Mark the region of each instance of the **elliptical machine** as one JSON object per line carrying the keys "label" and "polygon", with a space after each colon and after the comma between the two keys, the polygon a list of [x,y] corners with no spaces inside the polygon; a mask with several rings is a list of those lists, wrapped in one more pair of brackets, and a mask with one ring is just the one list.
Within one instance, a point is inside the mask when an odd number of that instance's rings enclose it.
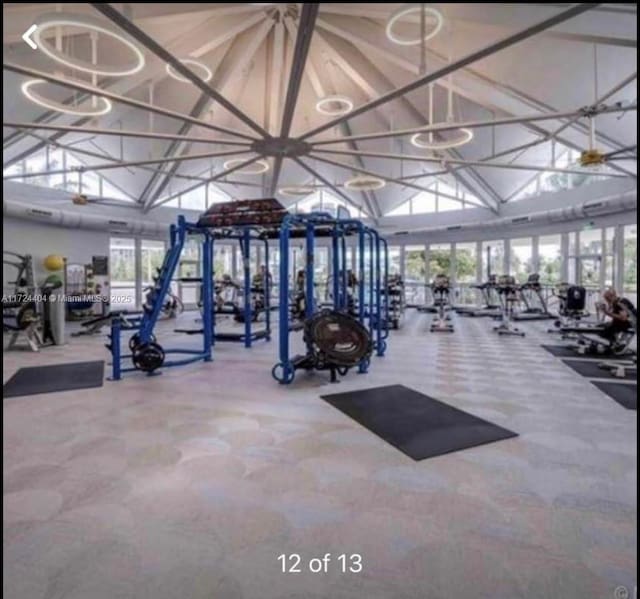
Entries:
{"label": "elliptical machine", "polygon": [[515,306],[519,300],[518,295],[518,286],[513,276],[507,275],[503,275],[497,278],[497,290],[501,305],[501,323],[493,329],[500,335],[508,335],[525,337],[525,333],[516,327],[513,323],[513,317],[515,310]]}
{"label": "elliptical machine", "polygon": [[431,288],[434,299],[434,305],[437,310],[436,316],[432,322],[430,328],[430,332],[453,332],[454,328],[450,321],[451,319],[449,312],[450,310],[450,282],[449,277],[443,274],[438,274],[434,279]]}

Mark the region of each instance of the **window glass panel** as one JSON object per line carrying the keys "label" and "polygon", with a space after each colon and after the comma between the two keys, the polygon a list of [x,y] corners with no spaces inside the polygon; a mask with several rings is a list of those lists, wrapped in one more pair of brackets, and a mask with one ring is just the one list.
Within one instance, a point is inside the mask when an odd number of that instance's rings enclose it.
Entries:
{"label": "window glass panel", "polygon": [[405,286],[407,303],[413,305],[423,305],[425,302],[425,286],[426,266],[425,251],[424,246],[407,246],[405,249]]}
{"label": "window glass panel", "polygon": [[231,276],[233,271],[233,245],[227,244],[224,245],[216,243],[214,251],[214,275],[216,279],[220,279],[223,275],[227,275]]}
{"label": "window glass panel", "polygon": [[111,309],[135,308],[135,244],[134,239],[126,238],[112,237],[110,240],[110,279],[112,300],[111,301]]}
{"label": "window glass panel", "polygon": [[88,171],[83,173],[82,180],[82,189],[83,193],[88,194],[94,196],[100,196],[101,192],[100,181],[100,176],[94,172]]}
{"label": "window glass panel", "polygon": [[208,195],[208,207],[213,204],[222,203],[226,202],[231,201],[231,197],[219,188],[212,184],[209,184]]}
{"label": "window glass panel", "polygon": [[130,202],[134,200],[127,195],[117,187],[104,177],[103,178],[103,197],[111,199],[121,200]]}
{"label": "window glass panel", "polygon": [[462,206],[461,202],[448,198],[439,195],[438,200],[438,212],[443,212],[447,211],[460,210]]}
{"label": "window glass panel", "polygon": [[[64,163],[63,151],[60,149],[51,149],[49,153],[49,170],[56,170],[63,169]],[[49,176],[49,186],[54,189],[64,189],[64,175],[60,174],[54,174]]]}
{"label": "window glass panel", "polygon": [[[27,157],[24,161],[25,173],[33,173],[44,172],[48,170],[47,165],[47,158],[46,151],[44,150]],[[35,177],[29,177],[24,179],[25,182],[32,185],[38,185],[44,187],[49,187],[49,175],[43,175]]]}
{"label": "window glass panel", "polygon": [[400,274],[401,270],[400,259],[400,248],[396,246],[389,246],[389,274]]}
{"label": "window glass panel", "polygon": [[456,256],[455,260],[456,272],[456,281],[459,283],[472,283],[476,282],[477,264],[477,248],[476,243],[458,243],[456,246]]}
{"label": "window glass panel", "polygon": [[580,231],[580,255],[602,255],[602,229],[587,229]]}
{"label": "window glass panel", "polygon": [[615,232],[615,227],[609,227],[604,230],[605,235],[604,252],[604,285],[607,287],[611,287],[614,285],[615,269],[614,242]]}
{"label": "window glass panel", "polygon": [[427,192],[421,192],[412,199],[410,208],[412,213],[415,214],[431,213],[436,211],[436,197],[433,193]]}
{"label": "window glass panel", "polygon": [[[489,274],[494,275],[499,275],[504,274],[504,240],[498,240],[494,241],[486,241],[482,243],[482,249],[483,253],[482,257],[483,261],[483,276],[487,279]],[[489,262],[487,259],[489,256]]]}
{"label": "window glass panel", "polygon": [[636,306],[637,304],[637,225],[629,225],[624,227],[624,252],[623,275],[623,288],[624,294],[630,298]]}
{"label": "window glass panel", "polygon": [[411,201],[406,201],[386,214],[389,216],[396,216],[409,215],[411,212]]}
{"label": "window glass panel", "polygon": [[141,242],[141,260],[142,282],[142,288],[153,285],[153,277],[156,276],[156,269],[162,266],[165,254],[165,245],[163,241],[153,240],[147,240],[143,239]]}
{"label": "window glass panel", "polygon": [[514,239],[510,240],[510,270],[509,274],[515,277],[517,282],[522,283],[526,282],[528,277],[532,272],[532,238],[525,238],[521,239]]}
{"label": "window glass panel", "polygon": [[542,285],[555,285],[561,282],[561,267],[562,263],[561,246],[561,235],[552,235],[548,236],[541,236],[539,239],[539,272]]}
{"label": "window glass panel", "polygon": [[[25,166],[23,160],[3,169],[3,176],[19,175],[24,173]],[[18,182],[23,182],[23,178],[16,178],[11,181]]]}
{"label": "window glass panel", "polygon": [[430,276],[432,280],[436,275],[441,274],[448,276],[450,275],[451,263],[451,244],[433,244],[429,246],[429,268]]}
{"label": "window glass panel", "polygon": [[185,193],[180,196],[180,207],[183,209],[193,210],[201,212],[205,211],[205,189],[203,185]]}

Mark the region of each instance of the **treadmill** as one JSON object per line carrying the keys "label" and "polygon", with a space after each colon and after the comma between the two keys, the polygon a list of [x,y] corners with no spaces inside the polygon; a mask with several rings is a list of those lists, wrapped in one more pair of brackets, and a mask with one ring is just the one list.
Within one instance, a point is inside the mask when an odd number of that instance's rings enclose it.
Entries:
{"label": "treadmill", "polygon": [[490,275],[487,282],[477,285],[471,286],[481,291],[484,304],[483,306],[459,306],[454,308],[455,312],[461,316],[478,317],[487,317],[496,318],[501,316],[502,310],[497,293],[497,279],[496,275]]}
{"label": "treadmill", "polygon": [[540,282],[540,275],[534,272],[528,276],[527,282],[521,285],[518,290],[519,298],[524,306],[523,310],[513,314],[512,319],[516,321],[523,321],[546,320],[557,318],[549,312],[546,301],[542,293],[542,286]]}

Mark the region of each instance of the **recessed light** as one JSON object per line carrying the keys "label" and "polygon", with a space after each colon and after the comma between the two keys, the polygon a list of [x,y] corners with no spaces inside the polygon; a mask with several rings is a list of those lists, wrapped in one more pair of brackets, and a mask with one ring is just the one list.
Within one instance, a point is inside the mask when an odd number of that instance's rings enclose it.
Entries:
{"label": "recessed light", "polygon": [[[36,20],[37,27],[32,36],[40,50],[55,61],[70,68],[92,74],[104,76],[123,76],[135,74],[143,69],[145,65],[145,59],[144,55],[135,43],[103,22],[90,16],[60,12],[42,16]],[[47,38],[54,38],[53,33],[49,36],[45,33],[56,28],[66,26],[79,28],[102,34],[117,41],[133,53],[135,60],[122,66],[110,66],[94,64],[71,56],[57,49]]]}

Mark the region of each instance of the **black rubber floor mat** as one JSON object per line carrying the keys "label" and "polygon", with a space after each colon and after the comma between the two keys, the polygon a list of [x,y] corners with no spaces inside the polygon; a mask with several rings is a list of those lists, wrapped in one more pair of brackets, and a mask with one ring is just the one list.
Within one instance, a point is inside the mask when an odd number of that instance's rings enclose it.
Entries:
{"label": "black rubber floor mat", "polygon": [[3,386],[3,394],[5,398],[73,390],[99,387],[103,386],[104,376],[104,361],[83,362],[23,368],[19,369]]}
{"label": "black rubber floor mat", "polygon": [[605,355],[580,354],[576,351],[566,346],[542,345],[543,348],[556,357],[567,358],[581,358],[604,361],[607,360],[618,360],[625,358],[621,356]]}
{"label": "black rubber floor mat", "polygon": [[601,368],[599,366],[599,360],[578,360],[564,359],[562,362],[584,377],[591,379],[631,380],[637,380],[637,376],[636,371],[625,373],[625,377],[616,377],[610,370]]}
{"label": "black rubber floor mat", "polygon": [[517,434],[402,385],[388,386],[322,396],[323,399],[413,459],[420,460],[518,436]]}
{"label": "black rubber floor mat", "polygon": [[624,383],[606,382],[601,382],[593,381],[592,384],[602,391],[622,406],[630,410],[637,410],[637,385]]}

